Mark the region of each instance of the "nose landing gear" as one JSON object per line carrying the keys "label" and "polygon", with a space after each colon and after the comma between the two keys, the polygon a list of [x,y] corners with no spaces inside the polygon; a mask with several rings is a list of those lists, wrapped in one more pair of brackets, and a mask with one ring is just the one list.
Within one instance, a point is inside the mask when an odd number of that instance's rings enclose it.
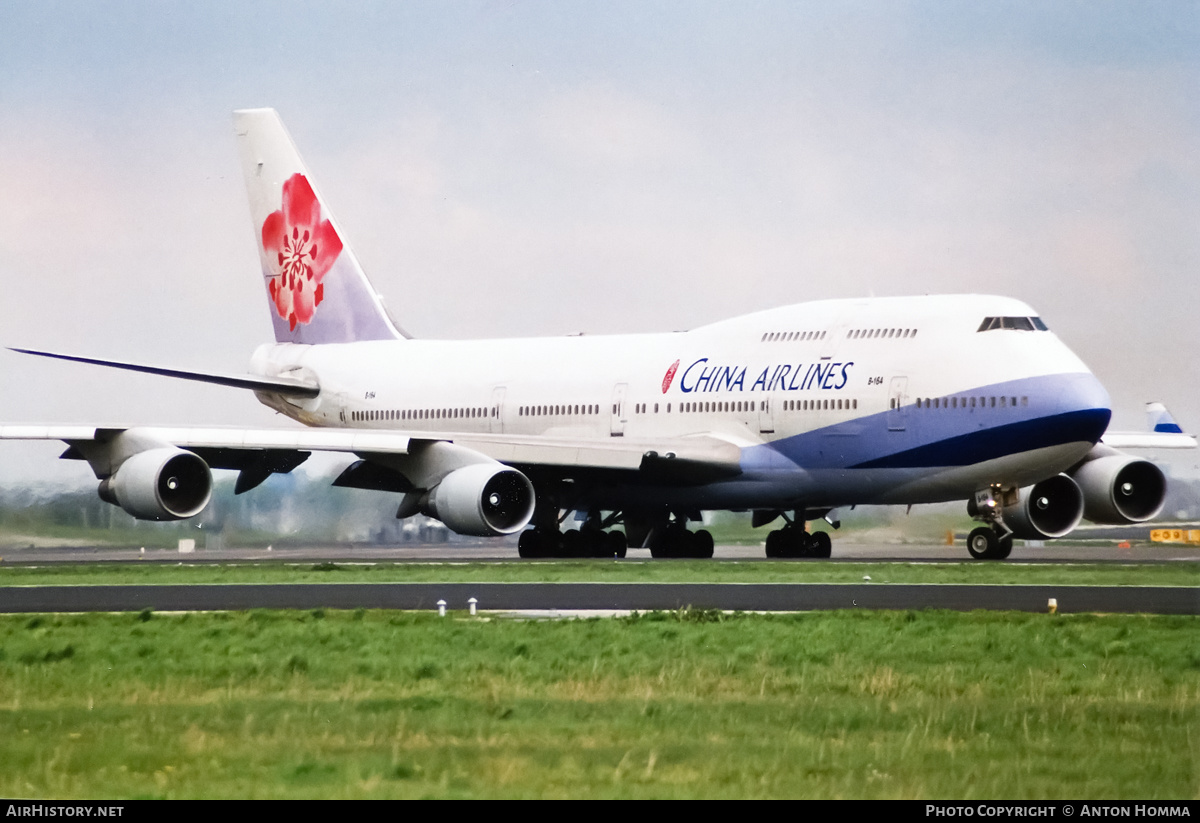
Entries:
{"label": "nose landing gear", "polygon": [[976,493],[974,498],[969,502],[968,511],[974,518],[986,524],[971,531],[967,539],[967,550],[974,559],[995,560],[1004,560],[1011,554],[1013,544],[1013,531],[1004,523],[1001,508],[993,493],[1000,495],[1001,500],[1014,493],[1016,489],[1005,489],[998,487],[991,487]]}
{"label": "nose landing gear", "polygon": [[967,548],[972,557],[976,559],[995,560],[1004,560],[1012,553],[1013,539],[1011,532],[1002,536],[994,526],[981,526],[971,531],[967,539]]}

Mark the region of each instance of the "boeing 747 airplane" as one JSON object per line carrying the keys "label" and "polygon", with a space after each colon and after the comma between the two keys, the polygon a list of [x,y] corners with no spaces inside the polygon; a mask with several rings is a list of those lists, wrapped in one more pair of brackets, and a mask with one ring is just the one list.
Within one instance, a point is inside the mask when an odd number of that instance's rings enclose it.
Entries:
{"label": "boeing 747 airplane", "polygon": [[[35,354],[242,388],[306,428],[247,429],[0,425],[0,439],[57,439],[67,442],[66,458],[86,460],[100,482],[99,495],[139,519],[187,519],[203,511],[212,494],[212,469],[238,470],[236,493],[249,491],[273,474],[290,472],[316,450],[357,456],[333,484],[395,493],[401,518],[424,512],[464,535],[501,536],[520,532],[520,556],[624,556],[628,548],[648,548],[654,557],[712,557],[714,540],[706,530],[689,530],[705,510],[752,511],[755,527],[783,521],[765,540],[769,557],[829,557],[832,540],[806,524],[856,504],[915,504],[962,500],[980,524],[967,539],[973,558],[1005,559],[1015,538],[1044,540],[1068,535],[1084,517],[1099,523],[1136,523],[1155,517],[1165,501],[1165,476],[1153,463],[1115,450],[1122,446],[1196,446],[1162,411],[1155,432],[1133,437],[1106,436],[1110,401],[1099,381],[1028,305],[1006,297],[975,295],[830,300],[776,308],[678,333],[473,341],[411,339],[393,321],[354,257],[275,111],[265,108],[234,113],[275,342],[258,348],[246,375],[222,375],[24,350]],[[561,526],[569,512],[582,513],[582,527],[563,532]]]}

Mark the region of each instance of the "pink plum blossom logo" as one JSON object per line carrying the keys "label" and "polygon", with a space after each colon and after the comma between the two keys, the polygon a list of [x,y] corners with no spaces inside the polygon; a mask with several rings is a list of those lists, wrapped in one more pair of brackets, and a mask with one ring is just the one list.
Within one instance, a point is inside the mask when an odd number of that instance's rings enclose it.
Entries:
{"label": "pink plum blossom logo", "polygon": [[342,250],[342,242],[328,219],[321,220],[321,206],[304,174],[296,173],[285,182],[282,189],[282,208],[270,214],[262,224],[262,243],[271,271],[267,284],[269,295],[279,316],[288,322],[290,330],[294,331],[298,323],[307,324],[313,319],[316,307],[323,301],[323,280]]}
{"label": "pink plum blossom logo", "polygon": [[663,394],[666,394],[669,390],[681,361],[677,359],[668,369],[663,379],[661,388]]}

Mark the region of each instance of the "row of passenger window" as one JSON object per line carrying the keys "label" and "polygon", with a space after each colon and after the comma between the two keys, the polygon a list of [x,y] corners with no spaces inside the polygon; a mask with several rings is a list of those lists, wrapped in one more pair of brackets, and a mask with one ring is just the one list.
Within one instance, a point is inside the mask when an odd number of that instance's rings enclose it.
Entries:
{"label": "row of passenger window", "polygon": [[[351,419],[356,422],[425,420],[440,419],[477,419],[489,417],[489,411],[486,407],[466,407],[461,408],[417,409],[397,410],[393,409],[358,411],[351,413]],[[490,417],[498,417],[498,409],[494,408],[490,410]]]}
{"label": "row of passenger window", "polygon": [[783,411],[846,410],[857,410],[857,398],[824,398],[812,400],[783,400]]}
{"label": "row of passenger window", "polygon": [[895,328],[877,328],[873,329],[858,329],[852,330],[847,333],[847,339],[899,339],[915,337],[917,333],[916,329],[907,328],[903,329]]}
{"label": "row of passenger window", "polygon": [[600,413],[600,406],[593,404],[575,404],[571,405],[540,405],[520,406],[518,410],[519,416],[538,416],[595,415]]}
{"label": "row of passenger window", "polygon": [[[478,419],[498,416],[498,408],[468,407],[466,408],[356,411],[351,413],[352,420],[357,422],[459,419]],[[1029,405],[1027,396],[958,396],[937,398],[919,398],[914,402],[917,408],[934,409],[1003,408]],[[755,413],[766,404],[755,401],[698,401],[678,403],[676,413],[746,412]],[[787,411],[857,410],[857,398],[821,398],[823,399],[782,400],[782,410]],[[540,405],[519,407],[518,414],[523,417],[581,415],[598,415],[601,407],[596,404],[575,404],[571,405]],[[672,413],[674,404],[653,403],[653,413]],[[634,412],[638,414],[651,413],[651,404],[635,403]],[[893,398],[889,407],[897,409],[897,401]]]}
{"label": "row of passenger window", "polygon": [[772,332],[764,333],[760,342],[782,342],[799,340],[803,341],[824,339],[826,335],[826,331],[805,331],[801,332]]}
{"label": "row of passenger window", "polygon": [[663,411],[670,414],[675,408],[675,413],[735,412],[754,412],[759,410],[759,405],[757,401],[710,401],[698,402],[685,402],[677,404],[670,403],[662,404],[656,403],[652,404],[642,403],[634,405],[634,414],[659,413]]}
{"label": "row of passenger window", "polygon": [[[700,401],[679,403],[677,413],[722,413],[757,412],[765,409],[767,401]],[[808,400],[782,400],[782,410],[787,411],[846,410],[857,410],[857,398],[824,398]],[[635,404],[635,413],[649,413],[650,404]],[[656,414],[660,412],[660,404],[654,403],[652,411]],[[672,413],[672,404],[668,403],[664,405],[666,413]]]}
{"label": "row of passenger window", "polygon": [[1021,406],[1028,406],[1028,396],[975,396],[959,397],[926,398],[918,398],[915,404],[917,408],[935,409],[1014,408]]}

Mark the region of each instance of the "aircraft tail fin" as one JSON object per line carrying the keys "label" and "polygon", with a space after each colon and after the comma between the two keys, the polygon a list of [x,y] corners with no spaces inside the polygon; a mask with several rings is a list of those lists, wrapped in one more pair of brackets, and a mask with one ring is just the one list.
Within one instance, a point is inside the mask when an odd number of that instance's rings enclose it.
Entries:
{"label": "aircraft tail fin", "polygon": [[1146,405],[1149,427],[1152,431],[1160,433],[1179,433],[1183,431],[1166,407],[1162,403],[1152,402]]}
{"label": "aircraft tail fin", "polygon": [[275,109],[235,110],[234,121],[276,341],[309,344],[340,343],[367,340],[398,339],[405,336],[394,324],[333,219],[323,199],[316,190],[298,151]]}

